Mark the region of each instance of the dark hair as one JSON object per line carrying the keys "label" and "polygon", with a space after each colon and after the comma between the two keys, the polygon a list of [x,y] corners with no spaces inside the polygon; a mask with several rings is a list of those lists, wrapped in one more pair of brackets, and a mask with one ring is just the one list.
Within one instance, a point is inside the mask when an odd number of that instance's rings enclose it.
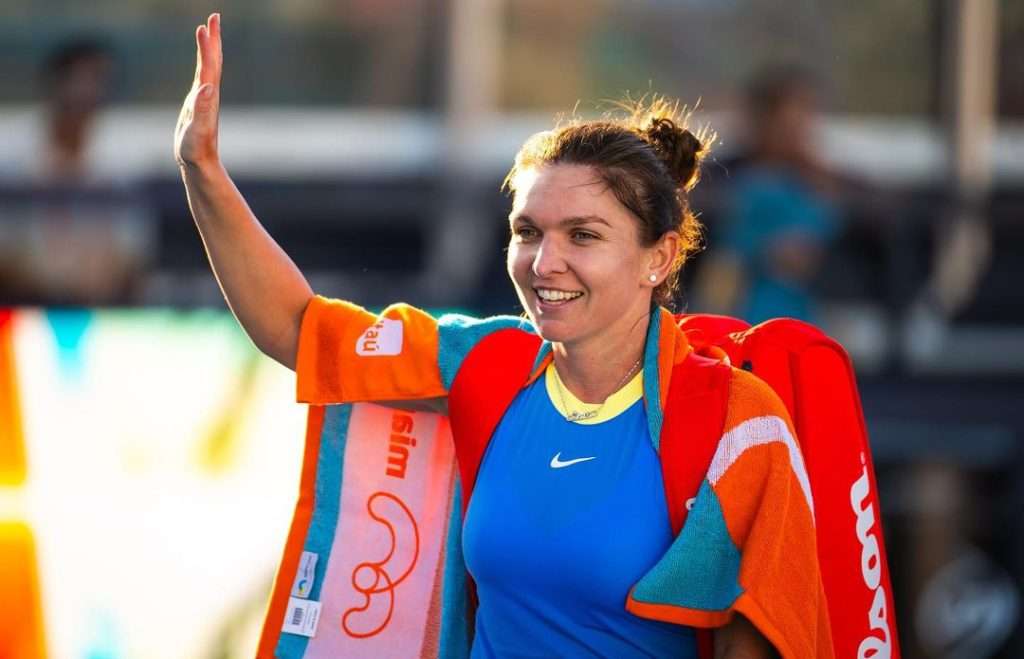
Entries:
{"label": "dark hair", "polygon": [[811,70],[795,65],[777,65],[759,70],[747,83],[745,93],[748,109],[757,120],[763,120],[772,116],[783,103],[798,93],[808,91],[816,94],[820,89],[821,83]]}
{"label": "dark hair", "polygon": [[670,231],[677,231],[681,238],[679,253],[669,276],[654,290],[653,303],[670,305],[677,291],[680,271],[687,258],[701,247],[701,226],[688,204],[688,193],[699,179],[700,163],[714,137],[708,131],[700,131],[700,138],[685,127],[691,113],[685,107],[656,96],[653,100],[621,103],[618,107],[626,112],[623,116],[588,121],[576,119],[563,126],[533,135],[522,145],[502,187],[514,194],[516,177],[522,171],[548,164],[576,164],[594,167],[617,199],[639,219],[640,243],[648,248]]}
{"label": "dark hair", "polygon": [[65,77],[77,63],[84,60],[101,59],[112,59],[114,55],[113,48],[105,39],[97,36],[79,36],[61,42],[54,47],[47,56],[43,64],[41,72],[43,79],[49,82],[57,81]]}

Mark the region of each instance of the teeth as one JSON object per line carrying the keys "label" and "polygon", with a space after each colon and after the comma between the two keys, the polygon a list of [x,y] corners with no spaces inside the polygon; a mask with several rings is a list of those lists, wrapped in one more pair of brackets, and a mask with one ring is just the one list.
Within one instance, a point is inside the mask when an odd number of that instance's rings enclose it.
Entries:
{"label": "teeth", "polygon": [[583,294],[580,292],[571,292],[547,289],[537,289],[537,293],[540,298],[546,301],[561,301],[575,299]]}

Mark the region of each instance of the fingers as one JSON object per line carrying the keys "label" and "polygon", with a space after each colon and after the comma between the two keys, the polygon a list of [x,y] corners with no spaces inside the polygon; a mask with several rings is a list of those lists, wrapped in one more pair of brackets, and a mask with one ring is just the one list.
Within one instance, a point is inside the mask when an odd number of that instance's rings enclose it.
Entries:
{"label": "fingers", "polygon": [[204,69],[208,65],[209,78],[203,78],[203,82],[209,82],[219,86],[221,77],[222,63],[221,20],[219,12],[209,15],[206,26],[206,49],[204,61]]}
{"label": "fingers", "polygon": [[216,42],[219,46],[221,35],[221,17],[219,13],[215,13],[208,16],[207,27],[211,35],[215,38]]}
{"label": "fingers", "polygon": [[209,83],[219,85],[221,76],[222,60],[220,14],[211,14],[206,24],[198,26],[196,30],[197,56],[196,69],[193,86]]}
{"label": "fingers", "polygon": [[211,14],[205,24],[198,26],[195,31],[196,47],[196,68],[192,86],[183,103],[175,129],[175,156],[180,164],[216,156],[217,129],[219,109],[219,86],[221,77],[222,61],[220,14]]}
{"label": "fingers", "polygon": [[193,88],[199,79],[201,71],[202,59],[202,51],[200,43],[200,34],[201,26],[196,28],[195,34],[196,46],[196,63],[193,84]]}

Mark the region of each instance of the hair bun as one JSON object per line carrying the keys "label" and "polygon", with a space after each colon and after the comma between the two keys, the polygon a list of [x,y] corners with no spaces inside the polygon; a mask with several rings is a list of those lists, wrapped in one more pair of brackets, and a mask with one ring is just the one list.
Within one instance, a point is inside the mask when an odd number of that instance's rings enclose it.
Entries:
{"label": "hair bun", "polygon": [[699,180],[699,163],[705,148],[699,139],[689,130],[680,126],[668,117],[652,117],[642,133],[647,142],[651,144],[674,178],[682,188],[689,191]]}

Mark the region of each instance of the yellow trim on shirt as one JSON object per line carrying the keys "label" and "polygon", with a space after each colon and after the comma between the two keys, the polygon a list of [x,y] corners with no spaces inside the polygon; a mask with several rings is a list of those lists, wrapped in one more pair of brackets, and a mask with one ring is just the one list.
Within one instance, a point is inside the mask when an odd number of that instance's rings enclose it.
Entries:
{"label": "yellow trim on shirt", "polygon": [[[573,419],[572,422],[584,425],[593,425],[609,421],[624,412],[643,396],[643,368],[632,379],[617,391],[610,395],[604,403],[587,403],[580,400],[564,385],[552,360],[545,372],[545,383],[547,392],[552,404],[559,413],[569,421],[570,412],[585,413],[600,410],[595,416],[583,419]],[[561,404],[564,396],[565,405]]]}

